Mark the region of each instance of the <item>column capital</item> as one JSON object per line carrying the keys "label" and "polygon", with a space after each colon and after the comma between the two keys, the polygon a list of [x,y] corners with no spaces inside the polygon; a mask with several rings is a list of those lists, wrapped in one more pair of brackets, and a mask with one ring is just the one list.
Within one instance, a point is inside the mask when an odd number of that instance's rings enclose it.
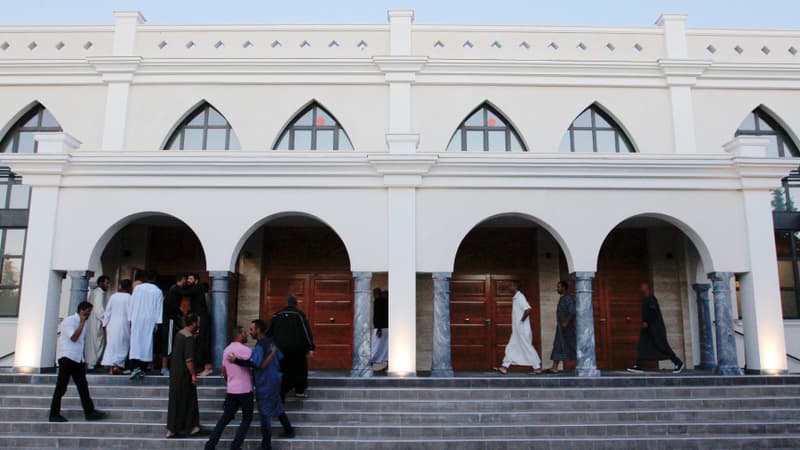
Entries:
{"label": "column capital", "polygon": [[433,272],[431,277],[435,280],[444,280],[442,281],[450,280],[452,277],[452,272]]}
{"label": "column capital", "polygon": [[89,270],[69,270],[71,271],[67,271],[67,275],[71,278],[86,278],[87,280],[93,277],[94,276],[94,272]]}
{"label": "column capital", "polygon": [[371,279],[373,275],[373,272],[359,271],[355,271],[351,273],[355,279]]}
{"label": "column capital", "polygon": [[712,272],[708,274],[708,277],[712,282],[715,288],[719,285],[723,286],[729,289],[729,288],[726,284],[722,284],[727,282],[734,276],[734,272]]}
{"label": "column capital", "polygon": [[229,271],[209,271],[208,274],[210,278],[227,278],[231,277],[234,273]]}
{"label": "column capital", "polygon": [[710,283],[694,283],[693,285],[692,283],[692,288],[697,291],[703,291],[707,290],[712,287]]}

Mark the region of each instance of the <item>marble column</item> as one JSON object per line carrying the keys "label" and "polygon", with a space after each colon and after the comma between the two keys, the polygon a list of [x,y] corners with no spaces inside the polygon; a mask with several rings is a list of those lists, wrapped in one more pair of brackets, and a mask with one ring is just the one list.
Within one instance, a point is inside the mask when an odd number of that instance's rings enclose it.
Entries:
{"label": "marble column", "polygon": [[714,370],[714,374],[725,375],[743,375],[742,371],[739,366],[733,324],[731,301],[730,283],[733,273],[729,272],[714,272],[709,274],[713,287],[717,359],[717,366]]}
{"label": "marble column", "polygon": [[433,327],[432,370],[431,377],[453,377],[454,373],[452,368],[451,355],[450,302],[450,282],[452,274],[448,272],[433,273],[433,311],[434,309]]}
{"label": "marble column", "polygon": [[210,271],[209,275],[211,282],[211,324],[201,325],[202,326],[210,326],[212,330],[212,361],[214,369],[220,369],[222,366],[222,357],[227,341],[227,334],[229,291],[229,280],[232,272],[224,271]]}
{"label": "marble column", "polygon": [[87,300],[89,288],[89,281],[95,274],[91,271],[69,271],[68,275],[70,279],[70,287],[69,306],[66,315],[71,315],[77,312],[77,308],[80,303]]}
{"label": "marble column", "polygon": [[575,272],[573,275],[576,287],[576,323],[577,345],[577,361],[576,374],[581,377],[596,377],[601,375],[596,364],[595,341],[592,296],[592,283],[595,273],[593,272]]}
{"label": "marble column", "polygon": [[699,328],[699,335],[701,354],[701,360],[699,368],[706,370],[713,370],[717,367],[714,345],[711,315],[711,308],[709,292],[711,285],[707,283],[699,283],[691,285],[696,294],[698,316]]}
{"label": "marble column", "polygon": [[354,293],[353,348],[351,377],[371,377],[373,373],[371,362],[371,322],[370,306],[371,286],[372,272],[353,272],[354,282]]}

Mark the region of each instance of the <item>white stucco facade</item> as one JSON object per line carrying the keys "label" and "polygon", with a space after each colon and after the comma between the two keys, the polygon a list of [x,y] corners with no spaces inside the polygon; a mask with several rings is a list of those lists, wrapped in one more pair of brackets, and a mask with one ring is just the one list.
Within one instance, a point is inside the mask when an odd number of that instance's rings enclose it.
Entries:
{"label": "white stucco facade", "polygon": [[[7,132],[35,101],[45,106],[59,122],[65,133],[40,136],[38,154],[1,154],[0,161],[33,187],[19,317],[0,321],[1,353],[15,350],[15,368],[52,367],[63,274],[74,270],[101,273],[100,255],[116,232],[137,219],[159,213],[179,219],[194,232],[202,245],[208,271],[234,272],[241,249],[254,230],[275,217],[297,214],[316,218],[334,230],[345,244],[353,272],[387,272],[390,301],[390,373],[417,372],[417,274],[452,272],[459,245],[470,230],[488,218],[510,215],[529,219],[551,234],[563,251],[569,273],[596,272],[601,246],[614,227],[631,218],[658,219],[678,228],[697,252],[688,252],[686,292],[712,272],[731,272],[739,276],[743,331],[743,366],[755,371],[786,371],[787,342],[796,342],[797,326],[783,326],[769,192],[800,162],[793,158],[766,158],[764,139],[733,136],[743,117],[761,105],[794,137],[800,125],[800,31],[686,29],[684,15],[664,15],[655,26],[636,28],[414,25],[411,11],[390,11],[387,25],[148,25],[137,12],[117,12],[114,26],[0,27],[0,84],[0,134]],[[347,132],[355,150],[328,153],[271,150],[288,121],[312,100],[326,107]],[[453,131],[483,101],[492,105],[513,125],[528,151],[499,153],[445,152]],[[575,116],[596,103],[626,132],[637,152],[624,154],[559,153],[559,144]],[[237,134],[242,150],[162,151],[173,129],[203,100],[223,114]],[[696,331],[685,339],[697,347]]]}

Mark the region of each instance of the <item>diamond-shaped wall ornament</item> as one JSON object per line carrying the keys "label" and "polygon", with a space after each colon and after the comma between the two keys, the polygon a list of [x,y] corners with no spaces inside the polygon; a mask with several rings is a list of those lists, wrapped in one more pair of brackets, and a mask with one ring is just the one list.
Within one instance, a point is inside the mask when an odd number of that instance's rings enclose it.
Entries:
{"label": "diamond-shaped wall ornament", "polygon": [[338,42],[336,40],[332,40],[328,45],[329,48],[334,49],[332,48],[337,48],[340,46]]}
{"label": "diamond-shaped wall ornament", "polygon": [[438,41],[434,44],[434,48],[438,50],[440,50],[444,48],[446,46],[440,41]]}
{"label": "diamond-shaped wall ornament", "polygon": [[609,52],[614,52],[616,49],[616,47],[611,43],[607,43],[605,47]]}
{"label": "diamond-shaped wall ornament", "polygon": [[368,47],[368,44],[363,40],[361,40],[357,45],[358,48],[363,51],[364,50]]}
{"label": "diamond-shaped wall ornament", "polygon": [[305,41],[301,42],[300,47],[304,49],[312,47],[311,46],[311,45],[308,41],[304,40]]}
{"label": "diamond-shaped wall ornament", "polygon": [[36,42],[31,42],[26,46],[30,49],[29,50],[33,51],[38,45]]}
{"label": "diamond-shaped wall ornament", "polygon": [[84,50],[89,50],[93,47],[93,43],[91,41],[87,41],[83,46]]}
{"label": "diamond-shaped wall ornament", "polygon": [[55,46],[56,49],[60,51],[61,50],[65,47],[65,43],[64,45],[63,41],[59,41]]}
{"label": "diamond-shaped wall ornament", "polygon": [[463,45],[461,46],[465,49],[471,49],[475,46],[469,41],[465,41]]}
{"label": "diamond-shaped wall ornament", "polygon": [[580,42],[576,47],[576,49],[580,52],[585,52],[587,48],[587,47],[584,43]]}
{"label": "diamond-shaped wall ornament", "polygon": [[788,49],[789,53],[795,56],[798,54],[798,49],[792,46]]}
{"label": "diamond-shaped wall ornament", "polygon": [[496,49],[501,49],[502,47],[502,46],[498,41],[494,41],[491,45],[491,48]]}
{"label": "diamond-shaped wall ornament", "polygon": [[734,47],[734,52],[735,50],[738,54],[742,54],[744,51],[744,50],[741,46],[738,45]]}
{"label": "diamond-shaped wall ornament", "polygon": [[548,44],[547,49],[551,51],[555,51],[559,49],[559,46],[554,42],[550,42],[552,43]]}
{"label": "diamond-shaped wall ornament", "polygon": [[247,40],[242,45],[243,48],[246,49],[250,49],[254,47],[254,45],[251,41]]}
{"label": "diamond-shaped wall ornament", "polygon": [[1,44],[0,45],[0,49],[4,50],[3,51],[7,50],[10,46],[10,44],[6,41],[5,41]]}
{"label": "diamond-shaped wall ornament", "polygon": [[164,50],[168,45],[169,44],[165,41],[161,41],[158,45],[158,47],[160,50]]}
{"label": "diamond-shaped wall ornament", "polygon": [[530,48],[530,44],[526,41],[520,42],[519,49],[523,51],[528,51]]}
{"label": "diamond-shaped wall ornament", "polygon": [[716,52],[717,50],[715,46],[711,45],[708,45],[706,48],[707,51],[711,54],[717,53]]}
{"label": "diamond-shaped wall ornament", "polygon": [[217,41],[214,45],[214,46],[216,49],[220,49],[224,48],[224,43],[221,41]]}
{"label": "diamond-shaped wall ornament", "polygon": [[269,45],[273,48],[281,48],[282,46],[282,44],[277,40],[275,40]]}
{"label": "diamond-shaped wall ornament", "polygon": [[766,55],[769,55],[771,51],[767,46],[763,46],[761,49],[761,52]]}
{"label": "diamond-shaped wall ornament", "polygon": [[193,41],[190,41],[186,43],[185,47],[188,49],[192,49],[197,46],[196,45]]}
{"label": "diamond-shaped wall ornament", "polygon": [[643,47],[638,43],[636,43],[633,47],[633,51],[638,54],[639,52],[640,54],[643,50]]}

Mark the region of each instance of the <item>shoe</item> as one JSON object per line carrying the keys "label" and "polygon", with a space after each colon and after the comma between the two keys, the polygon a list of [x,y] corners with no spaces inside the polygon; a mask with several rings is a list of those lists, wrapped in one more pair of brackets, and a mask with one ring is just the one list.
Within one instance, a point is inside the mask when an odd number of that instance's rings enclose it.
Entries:
{"label": "shoe", "polygon": [[161,371],[161,375],[164,376],[169,377],[170,373],[169,369],[165,368],[162,368]]}
{"label": "shoe", "polygon": [[308,398],[308,395],[304,392],[300,393],[295,393],[295,398],[306,399]]}
{"label": "shoe", "polygon": [[644,371],[644,369],[637,365],[635,365],[625,370],[629,371],[627,372],[638,373],[643,373]]}
{"label": "shoe", "polygon": [[144,378],[144,372],[139,368],[135,368],[128,379],[133,380]]}
{"label": "shoe", "polygon": [[102,420],[108,417],[108,413],[102,411],[96,410],[95,410],[85,415],[87,421],[95,421]]}
{"label": "shoe", "polygon": [[196,375],[199,377],[205,377],[211,375],[213,371],[212,369],[206,369]]}
{"label": "shoe", "polygon": [[685,368],[685,364],[681,361],[678,365],[676,365],[672,372],[673,374],[677,374],[681,373],[684,369]]}
{"label": "shoe", "polygon": [[60,415],[49,417],[49,422],[60,423],[68,422],[68,420],[63,416],[59,414]]}
{"label": "shoe", "polygon": [[291,429],[291,430],[287,432],[285,431],[281,437],[285,439],[292,439],[296,437],[296,434],[294,428]]}

